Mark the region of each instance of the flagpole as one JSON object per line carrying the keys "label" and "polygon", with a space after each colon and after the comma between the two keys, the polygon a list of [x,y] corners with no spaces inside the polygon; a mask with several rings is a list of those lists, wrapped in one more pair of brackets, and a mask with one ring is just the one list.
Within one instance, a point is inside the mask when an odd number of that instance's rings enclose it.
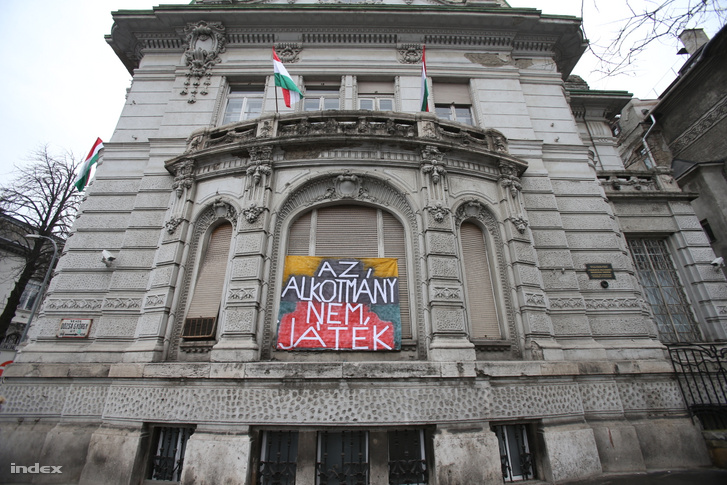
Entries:
{"label": "flagpole", "polygon": [[[274,76],[274,86],[275,94],[276,110],[276,114],[278,114],[279,113],[278,108],[278,98],[277,85],[275,81],[275,74]],[[273,53],[275,56],[275,48],[273,45]],[[273,58],[273,61],[275,61],[275,58]]]}

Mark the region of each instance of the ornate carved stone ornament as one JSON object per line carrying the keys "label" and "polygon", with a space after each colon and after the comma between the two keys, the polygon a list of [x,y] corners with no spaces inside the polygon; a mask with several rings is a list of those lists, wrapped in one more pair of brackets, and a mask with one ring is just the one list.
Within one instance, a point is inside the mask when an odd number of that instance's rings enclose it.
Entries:
{"label": "ornate carved stone ornament", "polygon": [[191,188],[195,181],[194,170],[195,161],[191,159],[187,159],[178,164],[175,168],[175,175],[172,187],[175,191],[178,198],[181,198],[185,189]]}
{"label": "ornate carved stone ornament", "polygon": [[252,179],[252,184],[256,186],[260,184],[263,175],[270,175],[272,172],[272,146],[253,146],[248,149],[250,157],[250,162],[246,169],[246,174]]}
{"label": "ornate carved stone ornament", "polygon": [[[220,22],[200,21],[196,23],[189,23],[184,31],[187,48],[185,52],[185,60],[189,70],[186,76],[185,87],[180,94],[190,96],[187,102],[192,103],[196,102],[196,94],[207,95],[207,89],[210,84],[211,72],[212,67],[221,61],[219,54],[226,51],[225,26]],[[201,91],[197,90],[201,87]]]}
{"label": "ornate carved stone ornament", "polygon": [[277,54],[280,59],[283,63],[295,63],[299,61],[299,55],[302,50],[301,44],[297,43],[277,43],[274,47]]}
{"label": "ornate carved stone ornament", "polygon": [[518,231],[520,234],[524,234],[529,224],[528,221],[521,217],[511,217],[509,219]]}
{"label": "ornate carved stone ornament", "polygon": [[236,209],[232,205],[228,203],[221,197],[217,197],[213,202],[212,206],[212,210],[215,218],[225,218],[232,224],[233,228],[236,228],[238,215]]}
{"label": "ornate carved stone ornament", "polygon": [[405,64],[418,64],[422,61],[423,49],[421,44],[401,44],[397,46],[398,62]]}
{"label": "ornate carved stone ornament", "polygon": [[336,177],[334,182],[337,195],[340,198],[353,198],[360,194],[361,188],[361,180],[356,174],[352,174],[347,169],[344,173]]}
{"label": "ornate carved stone ornament", "polygon": [[165,227],[170,235],[174,234],[181,223],[185,221],[185,219],[181,217],[171,219],[165,223]]}
{"label": "ornate carved stone ornament", "polygon": [[727,116],[727,95],[715,104],[713,108],[703,115],[692,125],[674,141],[670,145],[672,152],[677,155],[699,138],[714,127],[723,119]]}
{"label": "ornate carved stone ornament", "polygon": [[443,206],[442,203],[438,203],[434,206],[429,206],[425,208],[430,212],[430,213],[434,219],[437,223],[442,223],[447,215],[451,212],[450,209]]}
{"label": "ornate carved stone ornament", "polygon": [[501,186],[509,190],[512,197],[516,198],[518,194],[522,189],[519,177],[517,175],[517,168],[513,163],[505,161],[501,161],[499,165],[500,173],[501,174],[499,178]]}
{"label": "ornate carved stone ornament", "polygon": [[435,146],[427,145],[422,151],[422,156],[421,171],[425,174],[429,174],[434,185],[438,184],[440,180],[447,172],[443,160],[444,156]]}
{"label": "ornate carved stone ornament", "polygon": [[265,208],[252,203],[248,208],[242,210],[242,213],[246,220],[249,224],[253,224],[257,222],[261,214],[264,212]]}

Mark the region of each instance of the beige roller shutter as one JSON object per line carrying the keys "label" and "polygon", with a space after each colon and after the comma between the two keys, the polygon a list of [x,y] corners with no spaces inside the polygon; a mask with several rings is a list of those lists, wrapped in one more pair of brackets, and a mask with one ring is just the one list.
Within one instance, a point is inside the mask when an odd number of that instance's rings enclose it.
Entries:
{"label": "beige roller shutter", "polygon": [[483,232],[479,227],[472,223],[465,222],[461,225],[460,234],[463,253],[463,263],[467,297],[467,307],[472,339],[501,339],[501,333],[495,304],[489,264]]}
{"label": "beige roller shutter", "polygon": [[436,104],[451,104],[470,105],[471,101],[469,93],[469,89],[467,84],[444,83],[434,82],[432,88],[435,101]]}
{"label": "beige roller shutter", "polygon": [[408,282],[408,273],[406,253],[406,240],[403,226],[393,215],[387,212],[383,212],[383,219],[384,257],[397,258],[399,277],[399,296],[401,316],[402,332],[402,338],[412,338],[412,334]]}
{"label": "beige roller shutter", "polygon": [[376,209],[358,206],[343,205],[318,209],[315,239],[315,256],[341,257],[378,257],[378,250],[377,213]]}
{"label": "beige roller shutter", "polygon": [[232,227],[230,223],[226,223],[213,230],[203,257],[193,295],[186,318],[216,318],[219,310],[226,271],[232,234]]}
{"label": "beige roller shutter", "polygon": [[312,212],[311,210],[297,219],[292,225],[289,232],[288,255],[303,256],[308,256],[311,236],[311,224]]}

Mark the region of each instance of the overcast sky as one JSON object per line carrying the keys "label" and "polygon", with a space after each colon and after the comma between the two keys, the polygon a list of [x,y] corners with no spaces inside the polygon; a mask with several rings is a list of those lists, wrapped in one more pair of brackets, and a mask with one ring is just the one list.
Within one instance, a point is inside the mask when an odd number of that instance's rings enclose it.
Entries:
{"label": "overcast sky", "polygon": [[[182,4],[188,1],[118,0],[3,0],[0,9],[0,56],[5,66],[0,81],[0,138],[3,150],[0,156],[0,176],[6,181],[12,174],[14,165],[26,163],[31,153],[47,143],[52,151],[68,150],[83,159],[96,138],[110,139],[124,103],[126,89],[130,86],[131,77],[105,41],[104,36],[110,33],[112,25],[111,11],[126,9],[147,9],[160,4]],[[631,75],[606,78],[592,72],[596,61],[587,53],[572,73],[583,77],[593,89],[626,90],[641,98],[655,98],[667,87],[686,58],[675,54],[680,47],[676,40],[666,45],[657,45]],[[629,12],[623,8],[624,0],[583,0],[585,32],[592,41],[604,42],[608,35]],[[581,0],[509,0],[510,6],[540,8],[544,13],[580,16]],[[719,27],[716,23],[704,27],[711,38]],[[594,7],[596,1],[602,6],[600,11]]]}

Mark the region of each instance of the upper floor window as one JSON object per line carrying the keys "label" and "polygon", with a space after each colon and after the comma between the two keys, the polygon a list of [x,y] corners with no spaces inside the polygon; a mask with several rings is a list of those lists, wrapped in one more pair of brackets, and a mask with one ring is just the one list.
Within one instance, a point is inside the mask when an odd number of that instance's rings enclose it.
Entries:
{"label": "upper floor window", "polygon": [[248,86],[240,87],[232,86],[229,93],[225,112],[222,124],[233,123],[258,117],[262,112],[264,97],[264,90],[263,86]]}
{"label": "upper floor window", "polygon": [[629,238],[628,245],[632,255],[638,278],[644,290],[646,299],[649,304],[656,323],[660,340],[667,343],[682,342],[695,342],[701,340],[696,321],[693,316],[690,306],[671,259],[664,239],[642,238]]}
{"label": "upper floor window", "polygon": [[474,124],[470,106],[453,104],[447,105],[439,104],[435,104],[435,112],[438,118],[470,125]]}
{"label": "upper floor window", "polygon": [[358,83],[358,106],[360,110],[381,111],[394,111],[394,87],[392,82],[374,82],[362,81]]}
{"label": "upper floor window", "polygon": [[473,340],[480,339],[501,339],[502,335],[499,322],[497,306],[495,302],[493,283],[490,261],[488,255],[485,233],[479,226],[472,222],[465,221],[460,228],[460,243],[461,241],[468,318],[470,326],[470,336]]}
{"label": "upper floor window", "polygon": [[474,120],[469,92],[468,85],[464,84],[437,82],[433,82],[433,91],[435,103],[435,113],[439,118],[470,125],[474,124]]}
{"label": "upper floor window", "polygon": [[41,286],[38,282],[28,281],[25,288],[17,308],[25,310],[32,311],[34,305],[36,301],[40,295],[40,290]]}
{"label": "upper floor window", "polygon": [[340,85],[328,82],[316,82],[312,83],[307,82],[303,101],[304,111],[331,110],[336,110],[340,109]]}

